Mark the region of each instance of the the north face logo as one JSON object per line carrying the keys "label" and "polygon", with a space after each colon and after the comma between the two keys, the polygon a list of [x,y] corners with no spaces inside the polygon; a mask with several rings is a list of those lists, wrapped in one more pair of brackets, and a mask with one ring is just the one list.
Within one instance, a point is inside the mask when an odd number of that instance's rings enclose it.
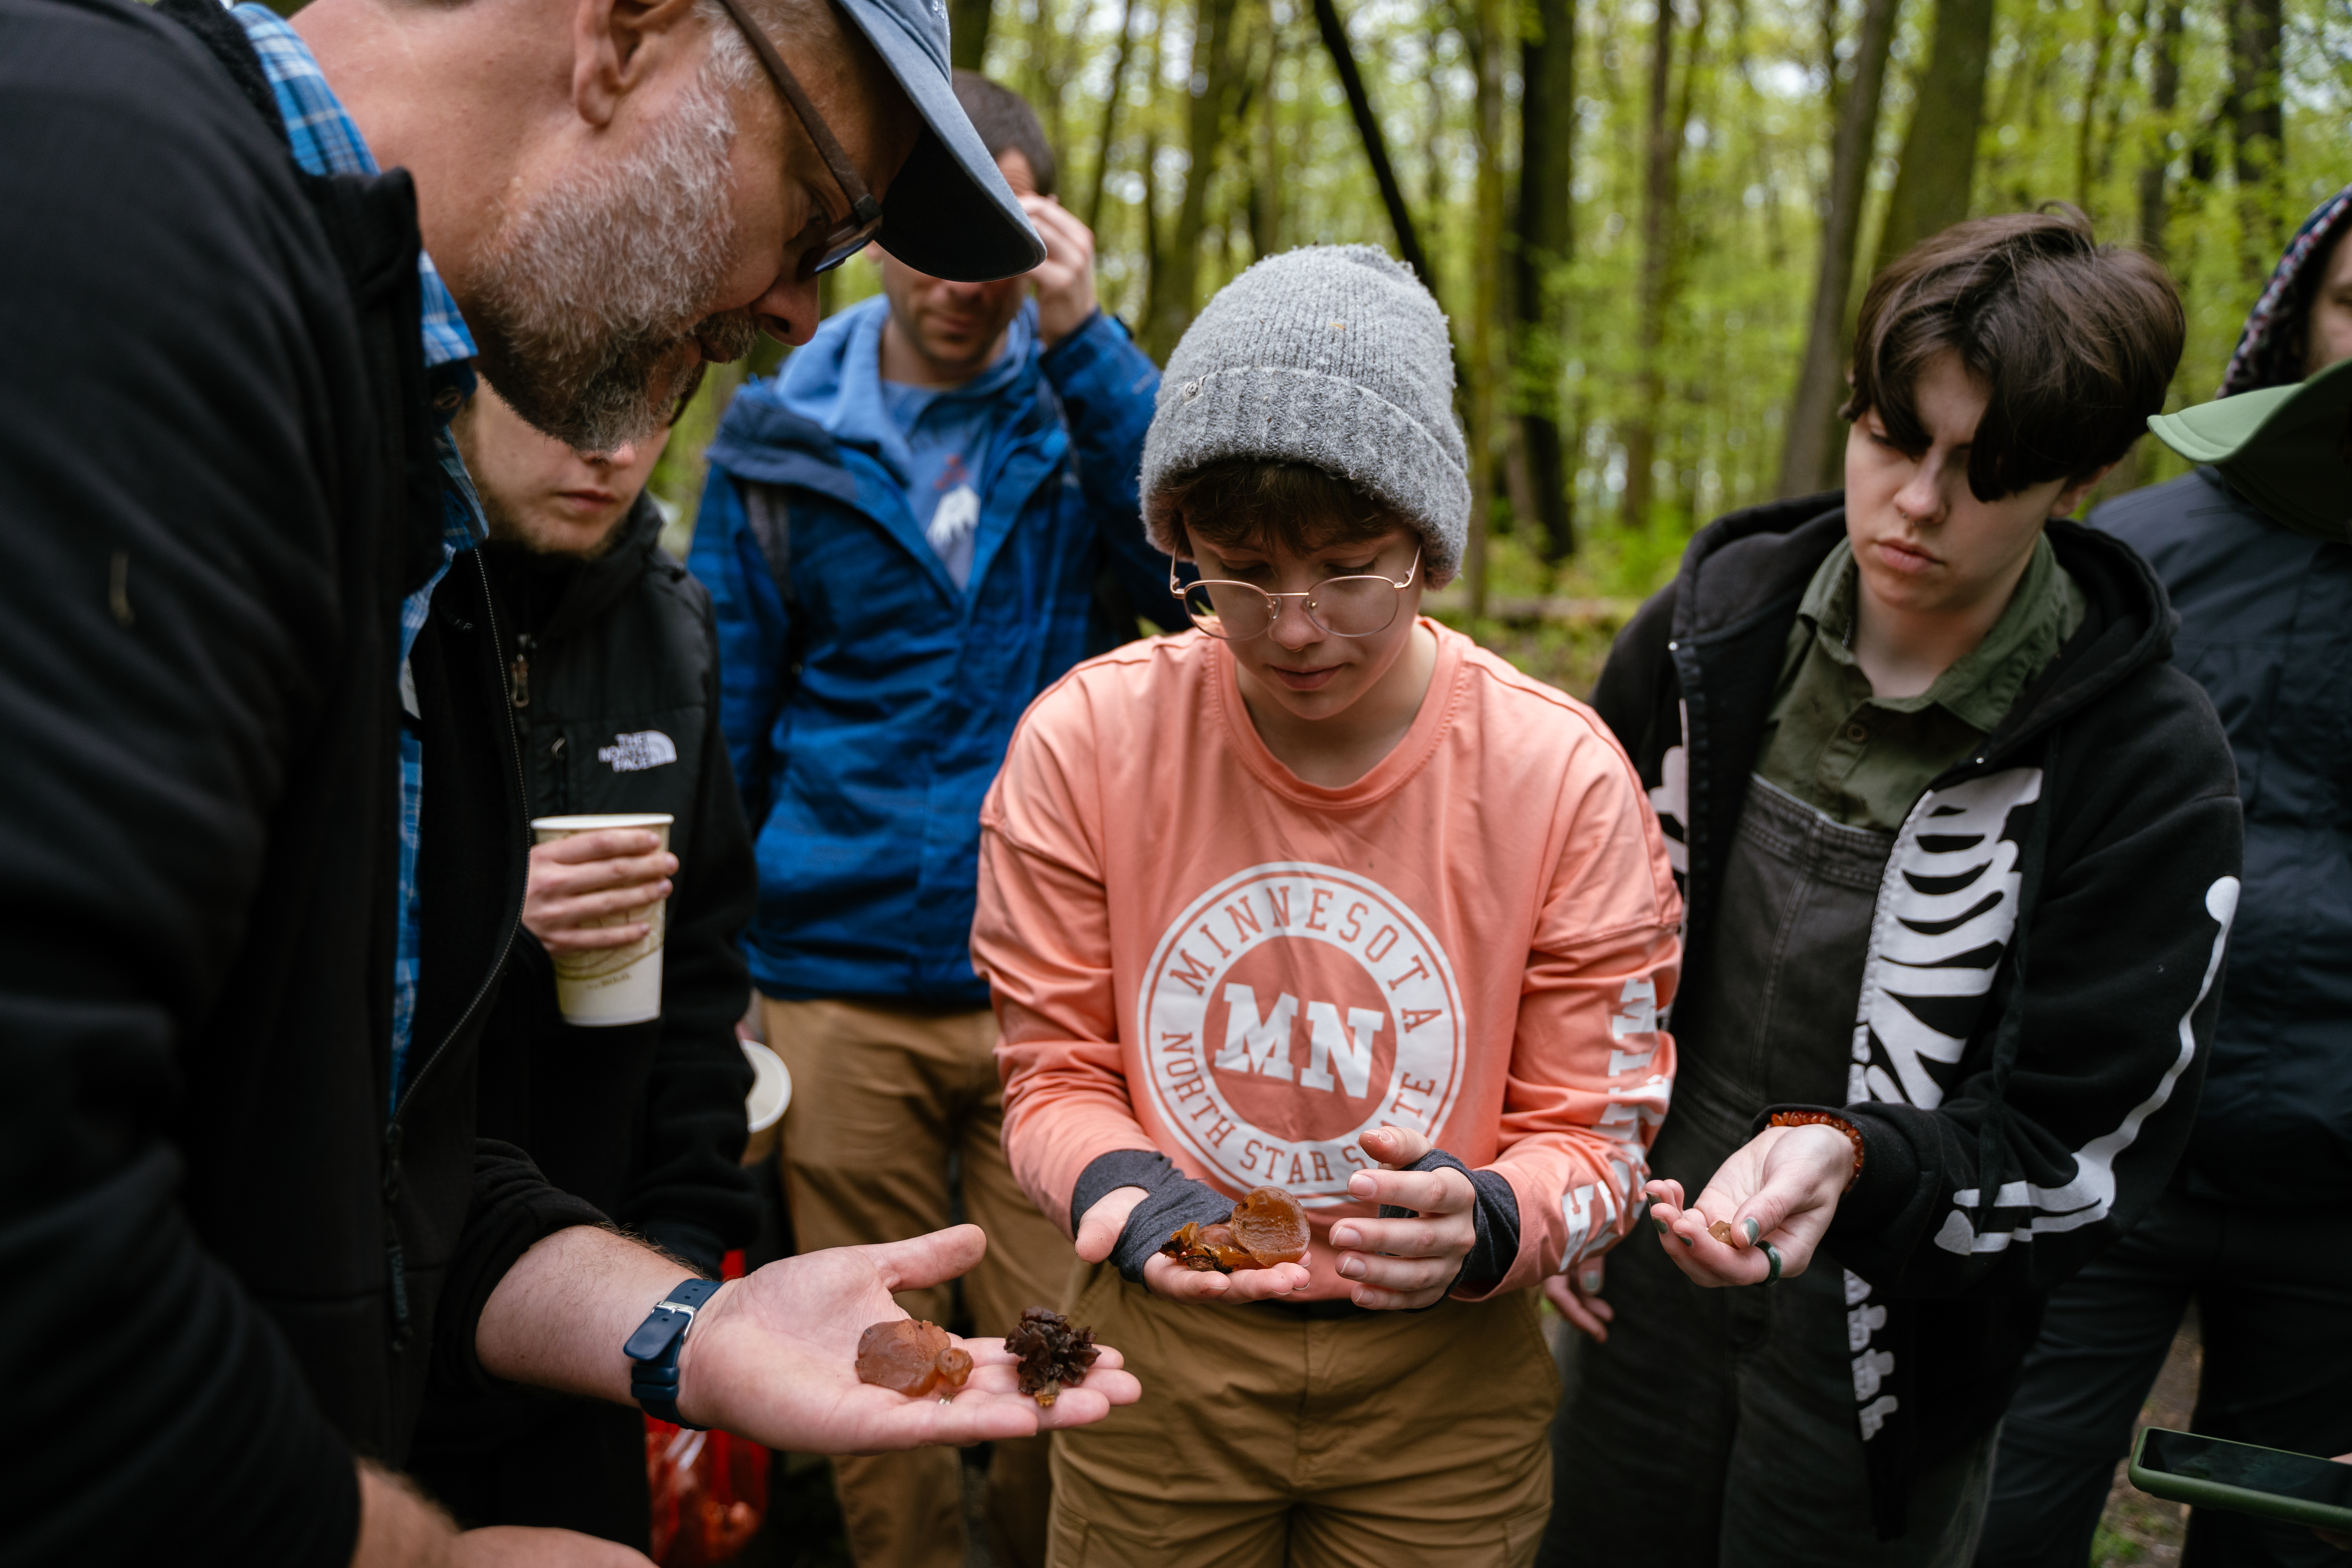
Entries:
{"label": "the north face logo", "polygon": [[613,744],[599,748],[595,753],[598,761],[608,763],[616,773],[645,770],[677,762],[677,753],[675,742],[666,734],[656,730],[617,734]]}

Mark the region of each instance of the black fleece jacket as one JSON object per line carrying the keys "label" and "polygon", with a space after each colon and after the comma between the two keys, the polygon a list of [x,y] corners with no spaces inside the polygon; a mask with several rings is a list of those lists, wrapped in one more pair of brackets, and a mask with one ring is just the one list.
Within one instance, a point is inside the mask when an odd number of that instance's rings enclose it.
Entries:
{"label": "black fleece jacket", "polygon": [[[2201,689],[2168,661],[2175,617],[2147,563],[2111,536],[2055,521],[2048,537],[2089,601],[2086,619],[1981,748],[1935,779],[1898,836],[1880,895],[1857,1012],[1822,1024],[1855,1040],[1845,1116],[1864,1132],[1867,1163],[1829,1230],[1824,1249],[1847,1269],[1865,1435],[1885,1425],[1928,1459],[1983,1432],[2004,1408],[2046,1292],[2131,1225],[2166,1183],[2189,1132],[2218,1008],[2221,963],[2241,874],[2242,824],[2228,742]],[[1831,493],[1729,514],[1694,539],[1677,581],[1641,609],[1613,648],[1593,699],[1651,789],[1685,881],[1687,973],[1704,973],[1724,868],[1798,605],[1812,574],[1845,531],[1841,495]]]}
{"label": "black fleece jacket", "polygon": [[243,31],[210,0],[0,0],[0,749],[9,771],[0,836],[0,1343],[8,1346],[8,1461],[0,1467],[0,1562],[348,1563],[359,1521],[354,1453],[399,1461],[430,1373],[478,1384],[471,1341],[481,1304],[522,1247],[595,1211],[549,1188],[519,1150],[475,1141],[473,1053],[521,894],[520,783],[478,563],[462,560],[440,590],[413,661],[425,728],[422,979],[404,1101],[388,1121],[390,989],[397,842],[396,611],[438,534],[428,395],[417,330],[415,199],[406,176],[314,180],[297,170]]}
{"label": "black fleece jacket", "polygon": [[723,1250],[746,1244],[758,1222],[756,1188],[740,1163],[751,1071],[733,1033],[751,994],[739,938],[756,903],[756,867],[718,718],[719,666],[707,592],[659,547],[660,511],[641,496],[611,551],[588,563],[490,546],[486,551],[523,749],[528,814],[667,813],[675,817],[669,842],[680,863],[667,912],[661,1018],[645,1024],[580,1029],[562,1021],[549,955],[528,931],[520,934],[484,1052],[479,1111],[482,1131],[529,1148],[547,1177],[716,1278]]}

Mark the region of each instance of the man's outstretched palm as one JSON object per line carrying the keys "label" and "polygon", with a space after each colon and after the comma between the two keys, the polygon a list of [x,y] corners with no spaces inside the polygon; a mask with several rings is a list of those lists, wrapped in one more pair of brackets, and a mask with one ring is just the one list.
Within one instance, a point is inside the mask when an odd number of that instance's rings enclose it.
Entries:
{"label": "man's outstretched palm", "polygon": [[892,1292],[927,1287],[963,1274],[983,1256],[987,1239],[979,1227],[967,1225],[887,1245],[835,1248],[773,1263],[727,1287],[691,1337],[682,1373],[681,1409],[689,1418],[773,1446],[805,1452],[852,1454],[1013,1439],[1101,1420],[1113,1405],[1134,1403],[1141,1389],[1116,1350],[1107,1347],[1081,1386],[1066,1388],[1049,1409],[1017,1391],[1013,1358],[995,1338],[956,1341],[975,1362],[969,1382],[950,1399],[913,1398],[858,1381],[854,1366],[857,1342],[868,1325],[906,1317]]}

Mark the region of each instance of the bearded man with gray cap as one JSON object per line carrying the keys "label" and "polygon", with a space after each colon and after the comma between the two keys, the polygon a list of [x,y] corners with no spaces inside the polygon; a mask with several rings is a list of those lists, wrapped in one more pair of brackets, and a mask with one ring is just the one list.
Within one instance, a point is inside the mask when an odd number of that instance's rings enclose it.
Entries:
{"label": "bearded man with gray cap", "polygon": [[144,1561],[163,1552],[265,1563],[643,1563],[629,1550],[547,1531],[457,1532],[396,1476],[425,1387],[530,1383],[806,1450],[864,1450],[1013,1437],[1097,1418],[1138,1392],[1115,1354],[1042,1414],[992,1345],[953,1403],[907,1400],[854,1378],[859,1331],[896,1313],[888,1294],[969,1268],[985,1245],[972,1228],[788,1261],[721,1289],[606,1227],[596,1210],[548,1186],[522,1150],[474,1138],[475,1052],[524,898],[521,785],[473,492],[446,426],[483,374],[533,426],[592,450],[650,432],[704,362],[743,353],[755,331],[806,338],[820,272],[877,236],[933,273],[989,278],[1034,267],[1043,250],[952,100],[942,16],[913,0],[320,0],[292,27],[262,8],[181,0],[0,0],[0,207],[12,226],[0,339],[0,742],[16,763],[0,843],[0,900],[26,914],[0,957],[0,1335],[12,1350],[12,1424],[41,1437],[12,1469],[8,1545],[29,1561]]}

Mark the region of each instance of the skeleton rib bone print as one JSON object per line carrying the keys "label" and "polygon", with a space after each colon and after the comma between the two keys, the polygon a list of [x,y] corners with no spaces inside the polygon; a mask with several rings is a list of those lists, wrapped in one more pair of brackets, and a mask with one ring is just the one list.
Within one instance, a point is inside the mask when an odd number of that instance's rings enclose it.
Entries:
{"label": "skeleton rib bone print", "polygon": [[1923,796],[1907,816],[1887,863],[1874,918],[1859,1003],[1849,1080],[1848,1102],[1873,1100],[1936,1108],[1947,1088],[1927,1066],[1958,1061],[2016,924],[2021,838],[2006,831],[2013,810],[2039,801],[2042,774],[2039,768],[2021,768],[1974,778]]}

